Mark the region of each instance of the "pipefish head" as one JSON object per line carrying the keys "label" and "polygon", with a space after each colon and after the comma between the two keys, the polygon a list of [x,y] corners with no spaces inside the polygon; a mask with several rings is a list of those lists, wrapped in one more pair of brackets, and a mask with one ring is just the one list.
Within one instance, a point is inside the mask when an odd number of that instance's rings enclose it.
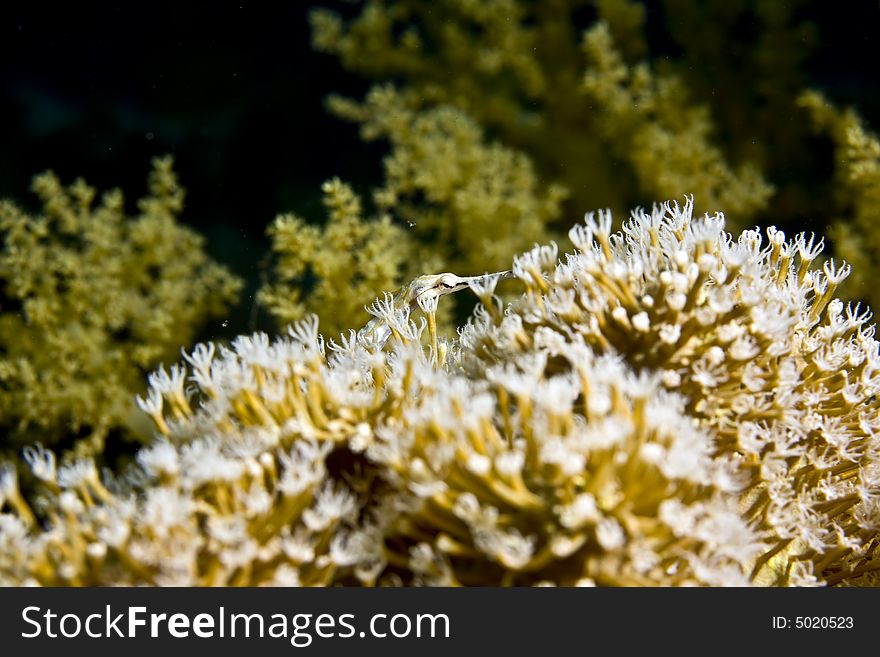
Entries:
{"label": "pipefish head", "polygon": [[427,299],[436,298],[458,291],[467,287],[467,283],[468,279],[448,272],[437,274],[419,276],[411,282],[408,296],[415,302],[423,301]]}
{"label": "pipefish head", "polygon": [[423,308],[432,307],[440,297],[465,289],[472,283],[483,282],[493,277],[499,280],[512,277],[512,270],[474,276],[464,277],[448,272],[437,274],[419,276],[410,283],[405,290],[404,296],[408,304],[417,304]]}

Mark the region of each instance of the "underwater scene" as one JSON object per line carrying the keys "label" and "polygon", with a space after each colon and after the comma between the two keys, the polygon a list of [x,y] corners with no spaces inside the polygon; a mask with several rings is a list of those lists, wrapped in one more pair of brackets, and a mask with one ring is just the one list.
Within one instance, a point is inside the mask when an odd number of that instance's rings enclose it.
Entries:
{"label": "underwater scene", "polygon": [[880,3],[807,0],[320,0],[282,3],[75,3],[50,9],[26,2],[0,9],[6,53],[0,72],[0,584],[7,586],[879,586],[880,576],[880,357],[872,308],[880,305],[880,81],[876,65]]}

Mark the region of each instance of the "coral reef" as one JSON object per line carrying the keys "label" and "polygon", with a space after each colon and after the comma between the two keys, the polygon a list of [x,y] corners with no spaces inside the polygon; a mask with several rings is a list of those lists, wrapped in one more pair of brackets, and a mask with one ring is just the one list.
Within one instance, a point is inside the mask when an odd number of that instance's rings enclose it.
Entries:
{"label": "coral reef", "polygon": [[776,229],[730,237],[720,215],[694,218],[691,201],[637,212],[614,234],[609,213],[591,214],[569,234],[577,250],[560,262],[555,244],[536,247],[513,260],[513,273],[525,291],[507,307],[494,293],[497,276],[470,282],[480,304],[456,341],[442,342],[446,357],[438,360],[420,341],[427,323],[387,301],[373,310],[393,330],[384,350],[352,331],[326,343],[314,317],[291,326],[288,337],[240,336],[228,347],[202,343],[186,355],[187,364],[155,371],[140,406],[153,418],[160,436],[138,455],[138,467],[115,481],[100,477],[89,459],[58,468],[50,451],[32,447],[25,456],[45,487],[31,503],[19,494],[13,469],[1,472],[0,580],[9,583],[561,584],[860,584],[880,570],[880,445],[877,438],[880,355],[866,314],[833,298],[849,267],[813,266],[822,244],[801,234],[790,242]]}
{"label": "coral reef", "polygon": [[176,222],[183,207],[184,194],[172,170],[171,158],[155,159],[149,179],[150,194],[138,202],[139,214],[128,219],[120,191],[108,192],[95,204],[96,191],[81,180],[65,188],[51,172],[37,177],[32,186],[44,205],[41,215],[31,216],[9,201],[0,202],[0,359],[0,426],[7,436],[6,446],[41,441],[81,455],[102,452],[106,436],[115,429],[137,434],[139,415],[132,396],[143,389],[144,375],[163,360],[175,360],[181,346],[191,341],[205,320],[225,312],[237,295],[241,282],[205,255],[202,238]]}
{"label": "coral reef", "polygon": [[[131,217],[119,190],[101,196],[80,179],[66,188],[52,172],[35,178],[40,214],[0,201],[0,506],[0,585],[666,585],[875,586],[880,584],[880,353],[869,309],[840,298],[880,303],[870,282],[880,268],[880,141],[854,109],[839,109],[807,79],[808,56],[822,27],[807,20],[804,0],[779,4],[751,0],[643,3],[627,0],[365,0],[310,13],[313,47],[375,82],[362,101],[332,94],[326,105],[335,116],[358,125],[362,139],[387,144],[382,179],[367,197],[336,177],[322,185],[325,219],[283,213],[269,228],[275,274],[256,298],[288,332],[274,338],[263,332],[190,346],[207,320],[229,310],[243,283],[205,254],[203,238],[178,223],[185,201],[169,157],[154,160],[147,193]],[[685,193],[688,199],[635,210],[616,232],[610,209],[592,213],[563,237],[558,220],[571,208],[632,206]],[[832,252],[809,230],[825,224]]]}

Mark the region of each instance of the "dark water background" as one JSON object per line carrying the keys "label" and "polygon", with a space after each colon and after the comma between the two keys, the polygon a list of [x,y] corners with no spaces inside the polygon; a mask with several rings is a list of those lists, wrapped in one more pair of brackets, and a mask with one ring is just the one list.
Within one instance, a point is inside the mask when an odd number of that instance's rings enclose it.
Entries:
{"label": "dark water background", "polygon": [[[269,244],[264,230],[277,213],[289,211],[320,218],[320,182],[338,175],[363,192],[381,179],[382,144],[365,144],[357,137],[357,127],[335,119],[324,111],[323,98],[332,91],[361,98],[372,82],[345,72],[333,57],[311,51],[306,13],[314,6],[332,6],[345,12],[345,3],[321,2],[254,3],[242,2],[59,3],[19,2],[0,8],[0,193],[35,211],[37,202],[28,190],[32,175],[52,168],[66,184],[80,175],[98,189],[123,188],[130,210],[145,190],[151,156],[172,153],[188,198],[183,220],[206,236],[208,251],[249,282],[239,310],[223,325],[210,327],[208,337],[226,337],[252,328],[252,296],[266,270],[265,259]],[[839,105],[855,105],[873,131],[880,128],[880,87],[876,70],[880,5],[876,0],[814,3],[807,14],[818,30],[819,43],[807,65],[808,82]],[[665,35],[672,17],[648,2],[647,25],[651,58],[675,56]],[[747,30],[728,36],[732,42],[749,39]],[[260,315],[256,327],[272,327],[268,317]]]}

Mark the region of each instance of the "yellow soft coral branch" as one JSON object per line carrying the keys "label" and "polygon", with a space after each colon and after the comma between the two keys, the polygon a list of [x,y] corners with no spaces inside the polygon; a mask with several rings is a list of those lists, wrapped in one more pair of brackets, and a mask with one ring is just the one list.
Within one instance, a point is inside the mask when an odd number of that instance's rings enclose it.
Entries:
{"label": "yellow soft coral branch", "polygon": [[839,110],[817,92],[806,92],[800,98],[800,104],[808,110],[817,129],[830,136],[835,145],[835,186],[834,211],[836,216],[830,230],[835,253],[853,265],[853,274],[845,283],[843,292],[847,297],[866,300],[874,307],[880,306],[880,298],[872,282],[880,268],[880,141],[853,109]]}
{"label": "yellow soft coral branch", "polygon": [[674,78],[653,76],[645,66],[628,67],[616,49],[607,25],[599,23],[584,35],[584,48],[590,63],[582,85],[598,111],[600,132],[612,145],[619,157],[630,162],[643,190],[653,196],[674,196],[684,190],[694,193],[709,208],[724,207],[734,225],[744,226],[747,219],[766,206],[772,190],[753,166],[745,165],[734,171],[724,160],[722,152],[710,142],[711,124],[707,108],[692,105],[680,81]]}
{"label": "yellow soft coral branch", "polygon": [[371,220],[364,219],[360,200],[350,187],[336,178],[323,185],[324,203],[329,215],[326,225],[322,228],[308,224],[294,215],[279,215],[269,230],[276,256],[275,281],[260,291],[260,299],[281,323],[289,323],[300,319],[311,312],[319,312],[330,335],[352,325],[365,322],[364,306],[374,298],[376,290],[398,288],[410,256],[412,245],[406,231],[392,223],[387,215]]}
{"label": "yellow soft coral branch", "polygon": [[149,179],[149,195],[138,202],[139,214],[126,218],[121,192],[109,191],[96,203],[97,192],[80,179],[67,188],[50,172],[35,178],[33,188],[43,202],[42,214],[31,216],[9,201],[0,202],[0,283],[8,306],[0,309],[0,426],[5,426],[11,443],[65,441],[64,448],[72,448],[71,437],[81,433],[77,453],[99,452],[110,430],[134,431],[132,395],[142,389],[143,374],[164,358],[173,358],[182,344],[188,343],[205,320],[227,310],[240,288],[240,281],[205,255],[202,237],[176,223],[183,206],[184,193],[173,171],[171,158],[157,158]]}
{"label": "yellow soft coral branch", "polygon": [[434,257],[433,268],[471,273],[504,268],[510,254],[546,237],[549,224],[557,217],[566,193],[561,187],[541,180],[525,153],[488,141],[477,123],[462,111],[450,106],[421,109],[413,94],[385,86],[372,89],[364,103],[333,97],[330,102],[331,110],[344,118],[359,122],[364,139],[388,139],[392,150],[384,161],[385,181],[375,194],[376,202],[383,208],[406,220],[411,226],[413,233],[432,246],[425,251]]}
{"label": "yellow soft coral branch", "polygon": [[[539,176],[565,185],[575,209],[600,205],[621,209],[649,198],[693,192],[711,209],[722,206],[741,227],[767,205],[771,190],[756,165],[733,166],[711,140],[712,126],[708,109],[692,105],[683,82],[630,63],[645,55],[644,6],[627,0],[556,0],[534,4],[515,0],[415,2],[404,0],[369,0],[358,16],[346,21],[332,11],[317,9],[312,13],[313,45],[319,50],[337,55],[344,67],[381,80],[400,80],[424,108],[439,105],[456,107],[533,160]],[[584,51],[575,17],[587,5],[594,5],[598,20],[588,34]],[[370,139],[375,133],[368,127],[363,134]]]}

